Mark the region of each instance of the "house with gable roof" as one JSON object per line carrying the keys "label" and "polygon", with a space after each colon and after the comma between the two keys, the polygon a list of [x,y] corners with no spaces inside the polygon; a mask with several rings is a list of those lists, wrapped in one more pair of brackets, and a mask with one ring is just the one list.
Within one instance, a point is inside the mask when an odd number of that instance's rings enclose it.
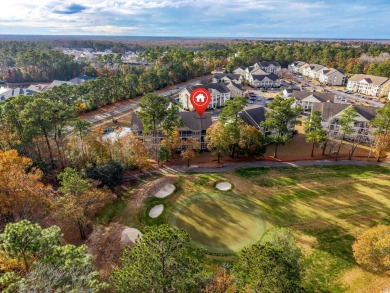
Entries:
{"label": "house with gable roof", "polygon": [[[181,149],[183,141],[191,138],[197,141],[201,144],[201,150],[207,150],[207,142],[205,141],[206,131],[212,124],[211,113],[204,113],[201,117],[194,112],[180,112],[179,114],[181,118],[182,124],[178,129],[180,141],[179,144],[179,149]],[[164,138],[163,132],[158,132],[154,138],[151,134],[145,134],[142,122],[138,117],[136,112],[132,112],[130,118],[130,128],[132,132],[136,137],[144,142],[147,146],[152,147],[153,144],[157,144],[159,145]]]}
{"label": "house with gable roof", "polygon": [[279,62],[271,61],[262,61],[254,64],[255,69],[256,68],[259,68],[263,70],[268,73],[271,73],[276,74],[281,68],[281,64],[280,66]]}
{"label": "house with gable roof", "polygon": [[303,61],[295,61],[288,65],[288,70],[293,73],[300,73],[302,74],[303,67],[307,65],[308,66],[309,64]]}
{"label": "house with gable roof", "polygon": [[214,109],[219,108],[225,105],[226,101],[230,100],[231,96],[231,93],[228,87],[223,83],[209,83],[211,84],[199,85],[189,86],[180,91],[178,100],[182,108],[191,111],[195,110],[190,101],[190,96],[193,90],[197,88],[203,88],[207,89],[210,93],[211,97],[211,101],[207,109]]}
{"label": "house with gable roof", "polygon": [[346,77],[343,73],[336,69],[332,68],[324,68],[319,71],[319,75],[318,80],[323,84],[334,86],[342,86],[346,84],[346,83],[347,78]]}
{"label": "house with gable roof", "polygon": [[354,107],[356,110],[358,115],[355,120],[351,125],[354,131],[350,136],[345,138],[352,140],[357,138],[361,141],[365,143],[372,142],[374,138],[372,134],[373,134],[374,128],[372,127],[370,122],[376,117],[376,108],[371,106],[351,105],[347,104],[327,103],[315,103],[313,106],[313,110],[317,110],[321,112],[322,116],[322,124],[323,128],[329,132],[331,137],[337,138],[341,137],[339,121],[340,118],[344,112],[348,107]]}
{"label": "house with gable roof", "polygon": [[317,64],[310,64],[310,65],[304,68],[303,71],[303,75],[313,79],[318,79],[320,74],[320,70],[327,67]]}
{"label": "house with gable roof", "polygon": [[331,93],[318,92],[302,91],[293,90],[291,97],[295,99],[295,105],[297,106],[301,106],[303,111],[310,111],[313,109],[313,105],[315,104],[324,103],[335,103],[335,95]]}
{"label": "house with gable roof", "polygon": [[388,95],[390,90],[390,79],[386,77],[362,74],[356,74],[349,78],[346,89],[353,92],[356,92],[367,95],[379,97],[384,97]]}

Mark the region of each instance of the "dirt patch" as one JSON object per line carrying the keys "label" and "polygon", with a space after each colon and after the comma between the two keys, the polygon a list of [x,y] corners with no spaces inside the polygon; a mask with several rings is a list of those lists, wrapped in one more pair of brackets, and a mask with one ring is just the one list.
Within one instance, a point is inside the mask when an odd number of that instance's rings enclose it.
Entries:
{"label": "dirt patch", "polygon": [[348,287],[348,292],[365,292],[370,293],[385,292],[389,292],[390,288],[390,276],[382,275],[377,275],[366,271],[361,268],[354,268],[349,270],[342,274],[340,278],[340,282]]}
{"label": "dirt patch", "polygon": [[[93,262],[96,267],[99,271],[103,279],[107,279],[109,275],[112,270],[118,263],[120,257],[121,257],[124,247],[121,243],[121,235],[124,228],[123,226],[117,223],[113,223],[108,226],[95,226],[93,231],[89,237],[87,243],[88,247],[88,251],[93,257]],[[128,244],[132,247],[131,243]]]}

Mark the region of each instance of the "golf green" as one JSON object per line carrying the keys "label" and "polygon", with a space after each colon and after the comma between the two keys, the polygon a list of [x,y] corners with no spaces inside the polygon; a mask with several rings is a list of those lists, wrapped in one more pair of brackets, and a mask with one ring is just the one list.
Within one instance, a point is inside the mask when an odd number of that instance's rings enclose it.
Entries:
{"label": "golf green", "polygon": [[213,192],[209,193],[196,193],[176,202],[170,215],[168,221],[170,225],[185,229],[190,235],[195,246],[201,247],[212,253],[233,253],[253,244],[259,240],[266,230],[266,224],[262,219],[258,205],[247,199],[232,192]]}

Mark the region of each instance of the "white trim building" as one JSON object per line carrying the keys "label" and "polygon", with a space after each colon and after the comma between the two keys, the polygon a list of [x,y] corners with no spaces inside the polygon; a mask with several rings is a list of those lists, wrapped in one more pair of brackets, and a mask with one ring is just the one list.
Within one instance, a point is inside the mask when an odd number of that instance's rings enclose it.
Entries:
{"label": "white trim building", "polygon": [[348,81],[347,86],[347,90],[371,96],[381,97],[385,97],[389,94],[390,84],[390,79],[386,77],[375,76],[371,75],[359,74],[354,74]]}

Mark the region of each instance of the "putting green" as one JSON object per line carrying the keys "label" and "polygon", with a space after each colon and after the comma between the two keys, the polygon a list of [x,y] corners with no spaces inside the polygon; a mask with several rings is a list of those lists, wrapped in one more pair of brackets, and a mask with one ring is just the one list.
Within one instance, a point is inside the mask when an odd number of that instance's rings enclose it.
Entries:
{"label": "putting green", "polygon": [[253,244],[259,240],[266,230],[266,224],[262,219],[258,206],[250,200],[230,192],[213,192],[208,194],[202,193],[197,193],[176,202],[168,220],[170,225],[185,229],[190,235],[194,245],[204,248],[213,253],[233,253]]}

